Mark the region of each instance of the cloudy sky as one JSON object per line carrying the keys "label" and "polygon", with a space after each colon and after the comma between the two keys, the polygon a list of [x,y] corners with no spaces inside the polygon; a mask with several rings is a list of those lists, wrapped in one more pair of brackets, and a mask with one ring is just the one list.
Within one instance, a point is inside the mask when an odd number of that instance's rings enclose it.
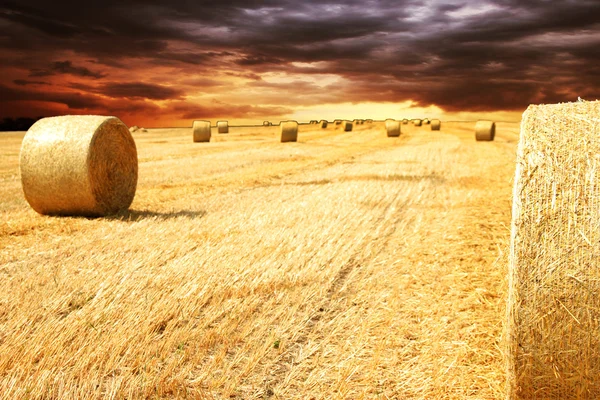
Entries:
{"label": "cloudy sky", "polygon": [[86,1],[77,6],[61,0],[3,1],[0,8],[0,118],[45,116],[67,114],[98,114],[118,116],[130,125],[153,126],[190,126],[193,119],[228,119],[242,123],[282,119],[440,117],[444,119],[475,119],[518,120],[529,103],[547,103],[600,98],[600,0],[461,0],[353,0],[343,1],[313,0],[254,0]]}

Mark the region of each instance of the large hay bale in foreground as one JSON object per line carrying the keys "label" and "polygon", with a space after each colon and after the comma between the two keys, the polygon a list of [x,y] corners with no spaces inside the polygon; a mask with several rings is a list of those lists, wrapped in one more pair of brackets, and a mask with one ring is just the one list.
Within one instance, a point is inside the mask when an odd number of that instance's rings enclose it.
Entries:
{"label": "large hay bale in foreground", "polygon": [[495,136],[495,122],[491,121],[478,121],[475,126],[475,133],[476,141],[493,141]]}
{"label": "large hay bale in foreground", "polygon": [[280,124],[281,142],[296,142],[298,134],[298,121],[282,121]]}
{"label": "large hay bale in foreground", "polygon": [[228,121],[218,121],[217,123],[218,133],[223,134],[229,133],[229,130]]}
{"label": "large hay bale in foreground", "polygon": [[413,119],[415,120],[412,120],[414,126],[422,126],[422,120],[418,119]]}
{"label": "large hay bale in foreground", "polygon": [[385,125],[388,137],[398,137],[400,136],[401,128],[400,121],[390,119],[385,121]]}
{"label": "large hay bale in foreground", "polygon": [[517,159],[516,175],[513,193],[513,211],[509,275],[507,338],[507,375],[508,399],[600,399],[600,260],[600,102],[580,102],[554,105],[530,106],[523,116]]}
{"label": "large hay bale in foreground", "polygon": [[20,157],[20,168],[23,191],[26,199],[32,208],[40,214],[56,215],[103,216],[113,214],[130,206],[135,195],[138,173],[138,163],[136,145],[126,125],[117,118],[104,116],[62,116],[40,119],[27,132],[22,143]]}
{"label": "large hay bale in foreground", "polygon": [[326,120],[322,120],[321,122],[320,120],[321,128],[323,128],[323,129],[328,127],[328,121]]}
{"label": "large hay bale in foreground", "polygon": [[350,131],[352,131],[353,127],[353,125],[351,121],[343,121],[342,124],[342,129],[347,132]]}
{"label": "large hay bale in foreground", "polygon": [[431,130],[434,131],[439,131],[441,127],[441,121],[438,119],[435,119],[431,120]]}
{"label": "large hay bale in foreground", "polygon": [[211,126],[210,121],[197,120],[193,122],[193,142],[210,142],[211,134]]}

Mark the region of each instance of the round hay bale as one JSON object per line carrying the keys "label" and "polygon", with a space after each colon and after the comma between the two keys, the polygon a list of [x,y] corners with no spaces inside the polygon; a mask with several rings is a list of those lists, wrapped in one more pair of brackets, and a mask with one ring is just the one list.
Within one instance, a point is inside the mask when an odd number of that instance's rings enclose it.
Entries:
{"label": "round hay bale", "polygon": [[508,284],[507,321],[506,325],[507,399],[600,399],[600,285],[600,264],[597,259],[600,252],[600,156],[600,101],[531,106],[523,113],[514,184]]}
{"label": "round hay bale", "polygon": [[418,119],[413,119],[412,121],[414,126],[422,126],[422,120]]}
{"label": "round hay bale", "polygon": [[272,124],[268,121],[264,121],[263,124],[263,126],[269,126]]}
{"label": "round hay bale", "polygon": [[365,122],[369,124],[373,123],[373,120],[371,119],[367,119]]}
{"label": "round hay bale", "polygon": [[298,121],[282,121],[280,124],[281,142],[296,142],[298,134]]}
{"label": "round hay bale", "polygon": [[424,125],[428,125],[430,124],[430,120],[426,118],[425,119],[424,118],[422,122]]}
{"label": "round hay bale", "polygon": [[390,119],[385,121],[385,125],[388,137],[398,137],[400,136],[401,128],[400,121]]}
{"label": "round hay bale", "polygon": [[342,121],[340,120],[336,120],[338,119],[334,120],[335,125],[341,125],[342,123]]}
{"label": "round hay bale", "polygon": [[218,133],[221,134],[225,134],[229,133],[229,130],[228,121],[218,121],[217,123]]}
{"label": "round hay bale", "polygon": [[210,121],[197,120],[193,122],[193,142],[210,142],[211,134],[211,126]]}
{"label": "round hay bale", "polygon": [[129,207],[135,195],[138,173],[138,163],[136,145],[127,127],[117,117],[97,116],[61,116],[40,119],[27,132],[22,143],[20,157],[20,168],[23,191],[27,201],[36,212],[46,215],[103,216],[116,213]]}
{"label": "round hay bale", "polygon": [[311,119],[310,124],[318,124],[318,121],[316,120],[312,120]]}
{"label": "round hay bale", "polygon": [[476,141],[493,141],[495,136],[495,122],[491,121],[478,121],[475,126],[475,133]]}
{"label": "round hay bale", "polygon": [[137,126],[133,126],[129,128],[129,130],[132,134],[133,133],[137,131],[141,129]]}
{"label": "round hay bale", "polygon": [[343,130],[347,132],[350,131],[352,131],[353,127],[353,126],[352,122],[348,121],[343,121],[342,126]]}
{"label": "round hay bale", "polygon": [[328,121],[326,120],[322,120],[321,122],[320,120],[321,128],[324,129],[328,127]]}
{"label": "round hay bale", "polygon": [[434,131],[439,131],[441,128],[441,121],[438,119],[435,119],[431,120],[431,130]]}
{"label": "round hay bale", "polygon": [[402,122],[402,124],[408,124],[409,122],[409,120],[407,119],[403,119]]}

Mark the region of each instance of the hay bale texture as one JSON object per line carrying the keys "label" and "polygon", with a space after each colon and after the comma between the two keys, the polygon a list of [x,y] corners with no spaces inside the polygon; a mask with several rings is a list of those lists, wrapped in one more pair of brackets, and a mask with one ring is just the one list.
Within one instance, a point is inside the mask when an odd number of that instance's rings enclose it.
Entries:
{"label": "hay bale texture", "polygon": [[282,121],[280,124],[281,142],[296,142],[298,134],[298,121]]}
{"label": "hay bale texture", "polygon": [[321,128],[324,129],[328,127],[328,122],[327,120],[323,120],[321,121],[320,122]]}
{"label": "hay bale texture", "polygon": [[441,121],[438,119],[435,119],[431,120],[431,130],[434,131],[439,131],[441,128]]}
{"label": "hay bale texture", "polygon": [[385,121],[385,125],[388,137],[396,137],[400,136],[401,128],[400,121],[390,119]]}
{"label": "hay bale texture", "polygon": [[40,214],[50,215],[106,216],[128,208],[132,202],[135,195],[138,173],[138,163],[136,145],[126,125],[117,118],[104,116],[62,116],[40,119],[27,132],[22,143],[20,157],[20,168],[23,191],[26,199],[32,208]]}
{"label": "hay bale texture", "polygon": [[509,286],[507,320],[507,375],[508,399],[600,399],[600,265],[598,261],[600,243],[600,102],[579,102],[554,105],[530,106],[523,116],[520,141],[518,145],[516,175],[513,193],[513,211],[509,273]]}
{"label": "hay bale texture", "polygon": [[210,142],[211,134],[211,126],[210,121],[197,120],[193,122],[193,142]]}
{"label": "hay bale texture", "polygon": [[228,121],[218,121],[217,123],[218,133],[222,134],[226,134],[230,132],[229,131]]}
{"label": "hay bale texture", "polygon": [[478,121],[475,126],[475,133],[476,141],[493,141],[495,137],[495,122],[491,121]]}

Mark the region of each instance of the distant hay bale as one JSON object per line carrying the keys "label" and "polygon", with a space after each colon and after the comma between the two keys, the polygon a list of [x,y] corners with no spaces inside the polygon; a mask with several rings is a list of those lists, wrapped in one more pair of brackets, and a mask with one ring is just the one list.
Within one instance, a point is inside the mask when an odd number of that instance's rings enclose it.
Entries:
{"label": "distant hay bale", "polygon": [[424,125],[428,125],[430,124],[430,120],[426,118],[425,119],[424,118],[422,122]]}
{"label": "distant hay bale", "polygon": [[334,121],[335,125],[341,125],[342,123],[342,121],[337,119],[335,120]]}
{"label": "distant hay bale", "polygon": [[530,106],[523,115],[513,194],[511,245],[509,267],[506,335],[507,341],[507,399],[600,399],[600,265],[598,259],[600,249],[600,101],[550,105]]}
{"label": "distant hay bale", "polygon": [[353,127],[353,126],[352,122],[348,121],[343,121],[342,126],[343,130],[347,132],[350,131],[352,131]]}
{"label": "distant hay bale", "polygon": [[491,121],[478,121],[475,126],[475,133],[476,141],[493,141],[495,136],[495,123]]}
{"label": "distant hay bale", "polygon": [[62,116],[40,119],[27,132],[22,143],[20,157],[20,168],[23,191],[26,199],[32,208],[40,214],[54,215],[103,216],[113,214],[129,207],[135,195],[138,173],[138,163],[136,145],[128,129],[118,118],[102,116]]}
{"label": "distant hay bale", "polygon": [[272,124],[268,121],[264,121],[263,124],[263,126],[269,126]]}
{"label": "distant hay bale", "polygon": [[434,131],[439,131],[441,127],[441,121],[438,119],[435,119],[431,120],[431,130]]}
{"label": "distant hay bale", "polygon": [[385,121],[385,125],[388,137],[396,137],[400,136],[401,128],[400,121],[390,119]]}
{"label": "distant hay bale", "polygon": [[280,124],[281,142],[296,142],[298,134],[298,121],[282,121]]}
{"label": "distant hay bale", "polygon": [[129,128],[129,130],[132,134],[133,133],[137,131],[141,129],[137,126],[133,126]]}
{"label": "distant hay bale", "polygon": [[210,121],[197,120],[193,122],[193,142],[210,142],[211,134],[211,126]]}
{"label": "distant hay bale", "polygon": [[148,132],[146,128],[140,128],[140,131],[143,132]]}
{"label": "distant hay bale", "polygon": [[324,129],[328,127],[328,122],[327,120],[323,120],[321,121],[320,122],[321,128]]}
{"label": "distant hay bale", "polygon": [[367,119],[365,122],[370,124],[374,122],[373,121],[372,119]]}
{"label": "distant hay bale", "polygon": [[312,120],[311,119],[310,124],[318,124],[318,121],[316,120]]}
{"label": "distant hay bale", "polygon": [[422,120],[418,119],[413,119],[412,121],[415,126],[422,126]]}
{"label": "distant hay bale", "polygon": [[402,124],[408,124],[409,122],[409,120],[407,119],[403,119],[402,122]]}
{"label": "distant hay bale", "polygon": [[223,134],[229,133],[229,130],[228,121],[218,121],[217,123],[218,133]]}

